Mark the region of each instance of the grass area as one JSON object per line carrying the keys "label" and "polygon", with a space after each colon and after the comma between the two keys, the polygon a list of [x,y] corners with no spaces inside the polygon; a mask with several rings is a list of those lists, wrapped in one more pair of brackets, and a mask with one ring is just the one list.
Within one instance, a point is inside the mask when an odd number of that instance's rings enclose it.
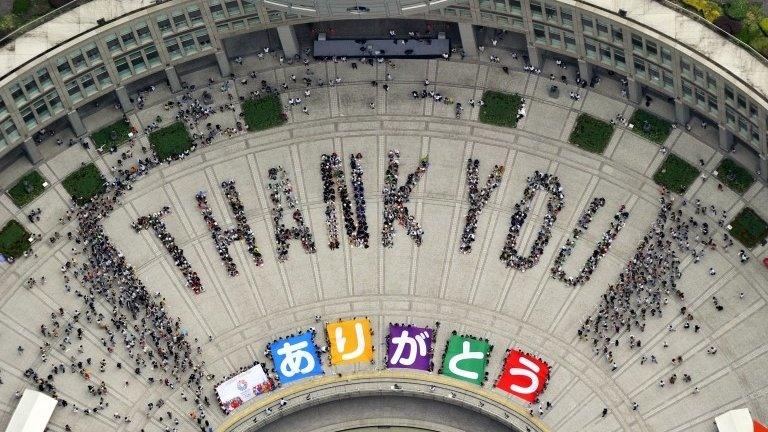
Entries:
{"label": "grass area", "polygon": [[512,127],[513,128],[517,126],[517,116],[518,110],[522,104],[522,97],[517,94],[511,94],[493,91],[484,91],[482,99],[485,103],[480,109],[479,116],[479,121],[483,123],[500,126]]}
{"label": "grass area", "polygon": [[263,130],[284,124],[287,120],[283,113],[281,103],[278,95],[273,94],[259,99],[251,99],[247,100],[242,103],[242,109],[245,121],[250,132]]}
{"label": "grass area", "polygon": [[742,243],[746,247],[751,248],[760,244],[768,235],[768,225],[752,208],[746,207],[730,222],[731,228],[730,234]]}
{"label": "grass area", "polygon": [[91,138],[96,148],[109,151],[120,146],[129,140],[128,134],[131,132],[131,125],[122,119],[112,124],[107,126],[96,132],[91,134]]}
{"label": "grass area", "polygon": [[676,155],[670,154],[663,163],[653,177],[654,181],[658,184],[666,187],[671,191],[679,194],[683,194],[697,177],[699,174],[699,170]]}
{"label": "grass area", "polygon": [[0,37],[5,36],[23,25],[39,17],[68,2],[59,0],[13,0],[11,11],[0,16]]}
{"label": "grass area", "polygon": [[581,113],[579,116],[569,138],[569,142],[585,150],[598,154],[602,154],[609,142],[614,131],[614,126],[608,123],[586,114]]}
{"label": "grass area", "polygon": [[31,246],[29,239],[30,235],[18,221],[14,220],[10,220],[0,231],[0,254],[14,259],[21,257]]}
{"label": "grass area", "polygon": [[32,201],[44,191],[43,183],[46,181],[37,170],[32,170],[26,174],[12,187],[8,190],[8,194],[15,205],[20,208]]}
{"label": "grass area", "polygon": [[163,161],[169,158],[174,159],[191,148],[192,140],[189,133],[183,123],[177,122],[153,132],[149,136],[149,141],[159,159]]}
{"label": "grass area", "polygon": [[93,164],[89,164],[71,173],[63,180],[62,184],[66,191],[70,194],[77,204],[85,204],[93,197],[102,193],[105,187],[105,181],[97,167]]}
{"label": "grass area", "polygon": [[634,126],[632,130],[639,135],[649,140],[658,144],[663,144],[671,132],[671,123],[668,121],[646,111],[638,108],[633,114],[629,122],[633,124]]}
{"label": "grass area", "polygon": [[747,169],[728,158],[724,158],[716,169],[717,173],[717,178],[724,184],[736,192],[742,194],[748,190],[755,180],[752,174]]}

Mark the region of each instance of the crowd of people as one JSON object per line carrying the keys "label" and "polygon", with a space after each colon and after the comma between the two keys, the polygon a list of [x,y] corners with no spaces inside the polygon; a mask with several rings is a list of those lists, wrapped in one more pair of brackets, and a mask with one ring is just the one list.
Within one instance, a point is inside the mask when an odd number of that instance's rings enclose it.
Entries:
{"label": "crowd of people", "polygon": [[357,247],[369,248],[369,236],[366,215],[366,203],[364,195],[363,171],[361,163],[362,157],[361,153],[350,155],[350,164],[351,176],[350,183],[355,203],[354,212],[350,198],[350,194],[346,184],[346,177],[344,172],[342,160],[336,152],[331,154],[323,154],[321,158],[321,179],[323,183],[323,199],[326,205],[326,224],[329,235],[329,241],[328,245],[330,249],[336,249],[340,247],[336,198],[336,191],[339,196],[345,231],[350,245]]}
{"label": "crowd of people", "polygon": [[[313,235],[301,211],[298,207],[298,201],[295,195],[294,188],[283,167],[278,166],[269,169],[268,174],[269,181],[268,186],[270,194],[272,220],[275,227],[275,235],[277,258],[278,262],[288,260],[289,240],[299,240],[307,253],[316,253],[316,248]],[[286,227],[284,220],[284,212],[283,201],[290,212],[296,226],[290,228]]]}
{"label": "crowd of people", "polygon": [[173,260],[176,266],[182,273],[186,281],[185,285],[197,294],[205,290],[197,273],[191,269],[193,268],[185,256],[183,250],[177,244],[174,237],[169,233],[165,224],[162,220],[162,217],[170,214],[171,210],[169,206],[164,206],[161,211],[153,213],[148,216],[140,216],[137,221],[130,225],[137,233],[143,230],[152,229],[155,235],[161,242]]}
{"label": "crowd of people", "polygon": [[429,164],[428,157],[422,157],[415,171],[407,176],[405,183],[399,187],[399,150],[394,149],[389,151],[387,168],[385,172],[384,185],[382,191],[384,207],[382,225],[382,243],[384,247],[392,247],[394,243],[395,221],[406,229],[408,236],[412,238],[418,247],[422,244],[424,232],[420,225],[410,213],[406,205],[410,200],[410,194],[427,171]]}
{"label": "crowd of people", "polygon": [[[557,216],[564,206],[564,196],[563,189],[558,177],[535,170],[533,175],[527,178],[527,184],[524,190],[522,199],[514,205],[514,211],[511,217],[509,230],[500,257],[507,267],[522,270],[530,269],[539,262],[541,256],[551,237],[551,231],[556,221]],[[546,206],[546,212],[528,256],[520,255],[517,248],[518,238],[523,225],[527,219],[534,198],[538,190],[545,191],[548,195]]]}
{"label": "crowd of people", "polygon": [[256,243],[255,235],[247,222],[244,206],[236,189],[234,179],[220,183],[236,222],[236,226],[231,229],[223,229],[216,220],[207,200],[207,194],[203,191],[199,191],[195,196],[198,208],[210,232],[218,253],[230,277],[238,276],[239,272],[229,250],[230,245],[239,240],[244,240],[248,251],[257,266],[263,266],[263,257]]}
{"label": "crowd of people", "polygon": [[611,245],[625,225],[630,213],[626,211],[625,205],[621,205],[618,211],[614,216],[607,231],[602,236],[577,276],[569,278],[563,268],[565,262],[572,252],[577,240],[588,227],[598,210],[605,205],[605,199],[600,197],[592,200],[584,214],[578,220],[577,227],[573,229],[571,236],[560,250],[554,261],[551,271],[553,278],[561,281],[570,286],[577,286],[582,285],[589,281],[601,259],[608,252]]}
{"label": "crowd of people", "polygon": [[480,160],[471,158],[467,160],[466,172],[467,170],[467,190],[469,206],[465,220],[465,225],[462,234],[459,249],[462,253],[470,253],[472,248],[472,244],[475,240],[478,220],[480,214],[487,203],[493,191],[500,186],[502,177],[504,172],[504,166],[499,165],[495,165],[487,179],[485,187],[479,189],[479,168]]}

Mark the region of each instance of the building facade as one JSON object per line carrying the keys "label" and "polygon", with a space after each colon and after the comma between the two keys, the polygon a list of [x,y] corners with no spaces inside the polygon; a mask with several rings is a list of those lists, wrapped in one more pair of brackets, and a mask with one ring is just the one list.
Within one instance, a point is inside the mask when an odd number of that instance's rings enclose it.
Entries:
{"label": "building facade", "polygon": [[[34,163],[42,158],[32,138],[39,130],[65,117],[76,136],[87,134],[79,110],[106,95],[112,95],[125,107],[131,107],[126,86],[161,72],[173,91],[180,91],[179,65],[214,57],[223,76],[231,73],[225,40],[265,30],[276,31],[284,55],[290,57],[300,50],[294,26],[333,20],[399,18],[448,22],[457,24],[462,46],[469,56],[477,55],[476,29],[482,27],[502,29],[523,35],[531,64],[540,65],[544,55],[573,58],[582,78],[589,80],[597,69],[611,71],[627,80],[629,100],[638,104],[644,92],[674,100],[676,121],[686,124],[693,114],[719,127],[719,148],[726,153],[736,142],[756,154],[763,180],[768,174],[768,61],[754,57],[694,19],[669,10],[669,14],[691,21],[682,23],[700,34],[686,33],[690,40],[681,42],[650,22],[645,13],[610,10],[599,1],[503,0],[306,1],[289,3],[264,0],[172,0],[158,3],[130,0],[135,5],[63,42],[40,48],[41,52],[23,63],[5,65],[0,70],[0,159],[21,147]],[[727,52],[707,50],[706,44],[715,38],[731,49]]]}

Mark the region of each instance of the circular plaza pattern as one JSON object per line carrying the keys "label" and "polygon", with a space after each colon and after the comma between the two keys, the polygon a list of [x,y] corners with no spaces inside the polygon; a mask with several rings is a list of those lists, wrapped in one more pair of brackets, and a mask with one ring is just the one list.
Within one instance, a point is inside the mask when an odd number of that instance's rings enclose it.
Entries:
{"label": "circular plaza pattern", "polygon": [[[568,142],[580,113],[605,121],[630,118],[638,106],[623,97],[621,83],[607,78],[598,85],[577,90],[579,97],[552,96],[550,72],[573,79],[576,71],[545,60],[540,74],[524,71],[522,60],[508,50],[490,48],[480,57],[388,61],[351,65],[355,59],[285,64],[279,52],[241,57],[231,64],[234,79],[221,78],[217,66],[206,64],[180,75],[185,90],[175,93],[162,81],[130,97],[142,104],[126,116],[136,131],[131,142],[110,153],[79,145],[55,145],[73,135],[66,129],[42,143],[43,160],[34,166],[49,184],[31,204],[19,209],[6,194],[0,197],[0,220],[18,219],[30,233],[41,236],[30,256],[0,265],[0,336],[5,346],[0,352],[0,426],[8,423],[20,390],[39,387],[26,371],[31,369],[51,383],[68,405],[55,409],[49,427],[53,431],[184,431],[188,430],[366,432],[385,427],[391,432],[515,431],[714,431],[713,417],[732,408],[748,407],[755,419],[768,420],[768,275],[762,261],[767,245],[722,247],[726,230],[717,223],[723,213],[730,220],[747,206],[768,217],[768,189],[760,178],[741,194],[722,187],[712,173],[723,160],[711,128],[673,129],[662,145],[651,142],[619,120],[604,152],[589,153]],[[190,133],[207,134],[206,123],[234,129],[242,113],[238,99],[263,88],[261,80],[278,89],[287,122],[259,132],[225,131],[179,160],[148,168],[99,222],[110,240],[190,346],[202,390],[186,385],[193,368],[178,374],[173,364],[134,361],[154,349],[142,343],[126,350],[135,323],[127,311],[118,311],[131,325],[118,325],[112,305],[97,294],[92,316],[82,297],[93,296],[87,241],[79,236],[64,178],[90,162],[109,180],[132,163],[123,151],[143,159],[151,148],[147,132],[176,122],[177,109],[167,105],[211,98],[207,118],[188,126]],[[637,260],[637,251],[668,199],[653,178],[672,153],[702,171],[682,195],[672,194],[671,211],[709,228],[685,234],[695,253],[670,245],[680,272],[659,293],[660,311],[638,319],[611,342],[610,354],[580,330]],[[282,385],[225,414],[218,406],[214,385],[259,361],[274,380],[278,374],[270,343],[313,329],[324,375]],[[330,248],[321,160],[336,152],[349,180],[351,156],[361,171],[370,247],[352,247],[338,211],[339,248]],[[550,219],[553,199],[542,189],[533,197],[515,242],[521,256],[541,245],[540,258],[528,268],[514,269],[500,258],[526,187],[537,172],[558,178],[563,199],[548,241],[540,245],[540,227]],[[387,369],[390,324],[405,323],[432,329],[434,371]],[[532,404],[493,385],[503,376],[509,349],[539,358],[549,366],[547,385]],[[444,376],[441,366],[449,338],[465,334],[491,345],[481,385]],[[239,224],[222,186],[233,180],[263,264],[257,265],[246,241],[233,240],[228,247],[237,274],[224,264],[198,197],[202,191],[211,215],[224,230]],[[364,363],[335,365],[327,323],[363,318],[370,324],[372,359]],[[605,199],[568,253],[562,270],[575,276],[623,210],[625,221],[584,284],[573,287],[551,275],[560,251],[596,198]],[[381,233],[391,207],[388,169],[392,150],[399,151],[399,188],[418,167],[428,165],[403,203],[423,232],[411,236],[396,218],[391,248]],[[298,203],[281,221],[289,227],[305,225],[314,239],[315,251],[291,233],[286,260],[275,238],[272,175],[280,166]],[[488,89],[525,97],[525,113],[513,129],[479,122],[482,100]],[[481,189],[496,165],[504,168],[478,214],[470,253],[464,253],[462,235],[470,206],[467,161],[477,159]],[[195,294],[177,260],[152,229],[136,230],[134,223],[156,212],[205,289]],[[93,132],[122,118],[122,111],[105,105],[82,119]],[[0,172],[0,186],[7,188],[32,166],[20,159]],[[411,95],[426,89],[463,104],[463,112],[435,98]],[[656,102],[649,108],[663,118],[674,117],[674,109]]]}

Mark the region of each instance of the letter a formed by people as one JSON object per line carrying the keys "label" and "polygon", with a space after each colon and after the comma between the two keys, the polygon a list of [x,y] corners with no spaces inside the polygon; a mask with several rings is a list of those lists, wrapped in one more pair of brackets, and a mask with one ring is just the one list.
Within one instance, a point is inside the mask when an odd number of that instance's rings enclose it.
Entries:
{"label": "letter a formed by people", "polygon": [[[292,377],[297,374],[306,374],[312,371],[315,367],[315,361],[313,357],[309,352],[305,351],[308,345],[307,341],[302,341],[292,345],[286,341],[283,346],[277,350],[277,354],[284,356],[284,360],[280,364],[280,372],[287,377]],[[306,366],[301,367],[303,360],[306,360]]]}
{"label": "letter a formed by people", "polygon": [[479,378],[479,374],[474,371],[470,371],[462,369],[458,366],[459,362],[466,360],[482,360],[485,355],[481,352],[475,352],[471,351],[471,343],[468,341],[463,341],[462,346],[462,352],[451,358],[449,364],[449,369],[451,373],[469,380],[476,380]]}

